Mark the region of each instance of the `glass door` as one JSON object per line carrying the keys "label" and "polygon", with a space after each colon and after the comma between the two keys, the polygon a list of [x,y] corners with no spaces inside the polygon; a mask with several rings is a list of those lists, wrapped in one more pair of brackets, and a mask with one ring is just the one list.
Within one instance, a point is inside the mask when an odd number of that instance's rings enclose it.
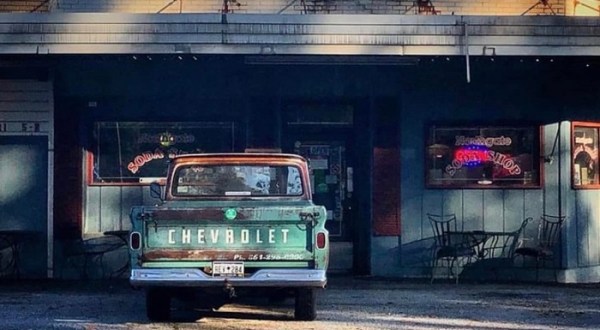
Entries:
{"label": "glass door", "polygon": [[345,157],[346,149],[343,143],[337,142],[308,142],[296,141],[294,145],[294,153],[301,155],[308,159],[309,163],[314,203],[325,206],[327,210],[327,221],[326,226],[333,241],[348,239],[348,223],[345,219],[344,205],[347,203],[346,199],[348,195],[348,185],[352,185],[352,178],[348,176],[348,169]]}

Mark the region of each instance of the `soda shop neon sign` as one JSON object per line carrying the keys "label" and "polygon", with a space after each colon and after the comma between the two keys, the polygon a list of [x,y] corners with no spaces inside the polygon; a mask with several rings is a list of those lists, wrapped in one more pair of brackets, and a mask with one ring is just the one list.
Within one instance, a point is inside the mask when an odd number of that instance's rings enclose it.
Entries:
{"label": "soda shop neon sign", "polygon": [[445,172],[453,177],[459,169],[463,167],[471,167],[478,166],[486,162],[492,162],[493,164],[501,167],[511,175],[518,175],[522,173],[521,167],[512,159],[511,155],[489,149],[495,146],[509,146],[513,143],[511,138],[502,136],[498,137],[489,137],[477,136],[475,137],[455,136],[455,146],[460,147],[454,150],[453,158],[450,164],[445,167]]}

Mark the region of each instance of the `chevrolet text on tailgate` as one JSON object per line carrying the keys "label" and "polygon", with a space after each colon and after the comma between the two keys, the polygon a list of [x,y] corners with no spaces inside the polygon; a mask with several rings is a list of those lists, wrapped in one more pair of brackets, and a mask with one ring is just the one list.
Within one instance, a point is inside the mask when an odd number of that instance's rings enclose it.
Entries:
{"label": "chevrolet text on tailgate", "polygon": [[284,299],[287,293],[295,296],[295,318],[299,320],[314,320],[316,316],[316,291],[325,287],[329,253],[329,237],[325,228],[326,208],[312,204],[307,161],[300,156],[287,154],[256,154],[233,153],[229,154],[205,154],[177,156],[170,164],[164,192],[158,184],[151,184],[151,195],[162,198],[162,204],[153,207],[133,206],[131,214],[130,254],[132,267],[130,281],[133,287],[145,287],[147,314],[150,320],[160,321],[169,320],[172,298],[178,298],[189,303],[208,308],[216,308],[240,294],[264,295],[272,299]]}

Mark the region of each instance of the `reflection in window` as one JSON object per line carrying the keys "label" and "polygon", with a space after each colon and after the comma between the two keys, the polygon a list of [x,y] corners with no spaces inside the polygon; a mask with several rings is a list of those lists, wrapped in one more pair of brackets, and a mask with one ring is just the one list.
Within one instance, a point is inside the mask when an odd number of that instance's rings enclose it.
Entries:
{"label": "reflection in window", "polygon": [[573,131],[573,152],[572,157],[573,161],[573,165],[572,169],[573,173],[573,186],[586,186],[597,185],[599,184],[598,161],[598,133],[599,127],[588,126],[589,124],[574,124]]}
{"label": "reflection in window", "polygon": [[230,122],[94,122],[93,141],[90,146],[90,164],[89,183],[94,184],[145,184],[166,177],[169,160],[180,154],[231,152],[234,147],[234,124]]}
{"label": "reflection in window", "polygon": [[539,186],[540,179],[539,150],[539,129],[535,127],[449,127],[431,126],[429,132],[429,136],[426,148],[426,161],[427,167],[426,180],[427,186],[438,187],[474,187]]}
{"label": "reflection in window", "polygon": [[303,191],[299,169],[292,166],[267,166],[245,165],[195,166],[180,167],[176,172],[173,181],[174,182],[173,195],[178,196],[294,196],[302,195]]}

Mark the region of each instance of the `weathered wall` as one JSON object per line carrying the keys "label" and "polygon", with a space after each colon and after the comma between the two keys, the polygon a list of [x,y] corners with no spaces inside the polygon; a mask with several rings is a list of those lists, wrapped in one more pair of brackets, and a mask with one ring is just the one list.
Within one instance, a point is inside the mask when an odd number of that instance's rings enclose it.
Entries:
{"label": "weathered wall", "polygon": [[431,0],[420,7],[411,0],[311,0],[304,1],[274,0],[263,0],[259,1],[247,0],[228,1],[216,0],[207,1],[201,0],[182,0],[176,1],[154,0],[97,0],[91,1],[69,0],[54,0],[52,11],[77,12],[100,12],[175,13],[222,12],[226,10],[235,13],[255,13],[310,14],[314,13],[335,14],[400,14],[413,15],[418,14],[429,15],[433,14],[442,15],[520,15],[524,14],[533,15],[564,15],[568,0],[550,0],[547,7],[536,0],[527,1],[519,0]]}
{"label": "weathered wall", "polygon": [[402,56],[415,55],[466,55],[513,56],[596,56],[600,53],[598,38],[600,28],[596,18],[553,16],[526,17],[460,16],[348,15],[304,15],[198,14],[176,15],[146,14],[62,13],[40,14],[14,14],[0,13],[0,54],[127,54],[145,57],[149,54],[176,54],[183,56],[198,54],[243,54],[264,56],[263,61],[280,60],[276,55],[386,55],[388,61],[402,61]]}
{"label": "weathered wall", "polygon": [[578,1],[562,0],[549,0],[547,6],[534,0],[529,1],[517,0],[438,0],[424,1],[420,7],[414,0],[308,0],[304,1],[274,0],[235,0],[231,1],[215,0],[177,0],[173,1],[159,0],[33,0],[24,1],[18,0],[5,0],[0,3],[0,12],[47,12],[51,11],[70,12],[153,13],[215,13],[222,12],[239,13],[288,14],[388,14],[421,15],[567,15],[598,16],[600,3],[596,0],[582,0]]}
{"label": "weathered wall", "polygon": [[[599,281],[598,270],[600,263],[598,238],[600,234],[600,208],[596,202],[600,197],[598,190],[575,190],[571,188],[571,120],[598,121],[600,117],[597,112],[600,103],[590,96],[599,92],[591,81],[596,70],[586,70],[584,63],[577,68],[563,65],[555,68],[565,78],[559,82],[558,77],[548,71],[516,66],[506,71],[473,69],[474,78],[470,85],[459,80],[452,82],[442,76],[431,76],[427,88],[421,79],[417,79],[412,88],[402,94],[401,142],[402,237],[373,237],[373,273],[391,276],[430,276],[428,248],[432,245],[433,232],[425,213],[456,213],[460,227],[469,230],[515,231],[526,217],[533,217],[536,221],[528,225],[523,235],[530,239],[535,237],[539,217],[544,213],[552,215],[565,214],[567,218],[562,234],[562,242],[553,267],[578,271],[559,272],[559,282]],[[543,129],[543,156],[551,155],[556,135],[560,134],[552,162],[543,164],[544,170],[542,187],[538,189],[425,189],[424,184],[423,130],[430,120],[443,121],[488,122],[512,120],[539,122]],[[531,280],[536,273],[531,272],[520,274]],[[545,280],[552,280],[552,271],[544,275]],[[580,78],[578,90],[570,86]],[[444,69],[444,76],[450,72]]]}
{"label": "weathered wall", "polygon": [[[18,247],[19,253],[15,254],[4,244],[0,249],[0,259],[6,260],[3,265],[13,262],[12,258],[18,257],[19,269],[13,268],[12,273],[20,272],[23,277],[44,277],[52,262],[52,245],[46,243],[52,240],[52,178],[54,149],[53,130],[53,115],[54,111],[53,84],[45,72],[38,72],[33,67],[29,70],[23,67],[7,65],[1,69],[0,90],[0,230],[10,232],[2,234],[23,243]],[[5,275],[9,268],[3,268],[0,276]],[[39,74],[39,79],[34,78]]]}
{"label": "weathered wall", "polygon": [[[74,70],[62,79],[61,92],[91,100],[100,97],[97,109],[79,109],[88,112],[87,124],[95,118],[117,119],[125,113],[129,120],[167,119],[171,120],[197,118],[209,109],[221,113],[233,113],[243,121],[247,113],[265,111],[263,102],[247,102],[251,100],[269,99],[278,109],[289,100],[345,100],[387,97],[397,99],[401,130],[400,142],[401,236],[372,237],[371,252],[372,274],[377,275],[406,276],[429,276],[429,262],[423,255],[431,245],[432,231],[425,213],[456,213],[464,230],[515,230],[526,217],[538,218],[542,213],[557,214],[559,210],[568,217],[563,236],[562,254],[556,265],[573,269],[593,269],[600,266],[599,245],[597,238],[600,234],[600,209],[594,201],[600,199],[600,192],[593,190],[572,190],[570,184],[570,120],[598,121],[598,99],[590,96],[599,94],[595,64],[588,68],[582,59],[514,58],[490,60],[486,57],[472,57],[471,83],[466,82],[464,57],[422,59],[418,65],[409,67],[393,66],[244,65],[242,56],[233,61],[201,58],[197,60],[171,58],[141,62],[127,57],[114,69],[121,73],[119,80],[108,62],[96,68],[97,72],[82,72],[73,65],[64,66]],[[540,189],[426,189],[424,185],[424,129],[430,120],[494,123],[499,120],[516,122],[527,121],[538,122],[543,128],[543,154],[550,156],[559,125],[560,138],[553,162],[544,164],[544,182]],[[92,234],[108,230],[128,228],[128,214],[131,204],[154,204],[146,188],[90,186],[86,188],[85,233]],[[536,222],[528,226],[525,234],[531,237],[535,234]],[[567,277],[590,280],[589,272]],[[128,102],[117,101],[125,97],[119,93],[127,93]],[[214,101],[227,98],[228,102]]]}

